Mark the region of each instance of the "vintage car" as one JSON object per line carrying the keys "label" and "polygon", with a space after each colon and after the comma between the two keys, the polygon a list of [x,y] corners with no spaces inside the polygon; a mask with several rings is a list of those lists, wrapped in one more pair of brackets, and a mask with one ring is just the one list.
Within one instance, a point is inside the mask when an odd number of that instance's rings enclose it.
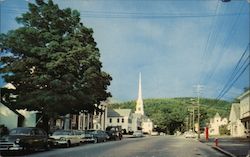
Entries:
{"label": "vintage car", "polygon": [[90,143],[95,142],[95,140],[93,135],[92,132],[91,134],[92,130],[85,130],[81,131],[81,133],[80,137],[81,137],[83,142],[87,143],[92,142]]}
{"label": "vintage car", "polygon": [[107,140],[109,137],[107,133],[105,131],[101,130],[88,130],[89,134],[93,136],[93,143],[97,143],[102,142],[108,141]]}
{"label": "vintage car", "polygon": [[0,140],[0,151],[14,151],[25,150],[27,151],[32,150],[45,149],[49,149],[50,147],[50,143],[48,142],[48,138],[47,133],[43,130],[39,128],[31,127],[20,127],[10,130],[10,131],[9,135],[3,136]]}
{"label": "vintage car", "polygon": [[133,133],[133,137],[144,137],[143,132],[140,130],[138,130]]}
{"label": "vintage car", "polygon": [[108,134],[110,138],[108,139],[113,140],[121,140],[123,136],[122,134],[122,130],[121,127],[117,126],[108,126],[106,129],[106,133]]}
{"label": "vintage car", "polygon": [[57,146],[63,146],[70,147],[72,145],[80,145],[81,142],[83,142],[83,140],[80,135],[81,135],[81,133],[75,130],[59,130],[55,131],[52,135],[52,136],[49,137],[52,139],[54,139],[54,145]]}

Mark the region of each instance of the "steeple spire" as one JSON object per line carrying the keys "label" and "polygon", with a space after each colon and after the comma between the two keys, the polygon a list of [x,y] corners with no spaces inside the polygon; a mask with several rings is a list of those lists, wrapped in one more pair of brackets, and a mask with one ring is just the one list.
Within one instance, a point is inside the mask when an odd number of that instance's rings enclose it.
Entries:
{"label": "steeple spire", "polygon": [[138,94],[138,99],[142,99],[142,95],[141,84],[141,71],[139,74],[139,81]]}
{"label": "steeple spire", "polygon": [[141,73],[139,73],[139,81],[138,92],[138,96],[136,105],[136,109],[135,113],[140,113],[138,114],[144,115],[144,109],[143,104],[142,93],[141,78]]}

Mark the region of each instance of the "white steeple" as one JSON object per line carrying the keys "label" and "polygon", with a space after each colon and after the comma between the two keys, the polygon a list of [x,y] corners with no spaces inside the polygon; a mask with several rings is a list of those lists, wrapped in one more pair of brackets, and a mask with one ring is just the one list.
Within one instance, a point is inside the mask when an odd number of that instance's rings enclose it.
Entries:
{"label": "white steeple", "polygon": [[135,113],[137,113],[143,115],[144,115],[144,110],[142,96],[141,81],[141,73],[139,73],[139,83],[138,92],[138,96],[136,105],[136,109]]}

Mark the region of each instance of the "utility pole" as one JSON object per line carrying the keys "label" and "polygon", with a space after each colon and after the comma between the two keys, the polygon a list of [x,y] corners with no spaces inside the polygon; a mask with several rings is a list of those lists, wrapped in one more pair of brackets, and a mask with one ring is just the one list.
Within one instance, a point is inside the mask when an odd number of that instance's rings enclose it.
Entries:
{"label": "utility pole", "polygon": [[195,114],[194,105],[193,107],[193,130],[192,130],[194,133],[195,125],[195,121],[194,123],[195,118]]}
{"label": "utility pole", "polygon": [[196,87],[197,96],[197,100],[198,112],[198,118],[197,122],[198,124],[197,129],[198,135],[198,139],[200,139],[200,95],[202,90],[204,86],[197,84],[199,85],[194,86]]}

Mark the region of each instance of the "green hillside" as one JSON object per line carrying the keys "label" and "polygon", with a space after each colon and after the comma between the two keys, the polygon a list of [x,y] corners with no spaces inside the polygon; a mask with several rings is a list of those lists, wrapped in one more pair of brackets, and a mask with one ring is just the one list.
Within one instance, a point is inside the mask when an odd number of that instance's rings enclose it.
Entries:
{"label": "green hillside", "polygon": [[[147,99],[143,100],[144,104],[144,111],[147,116],[153,121],[155,125],[157,125],[160,130],[168,133],[172,133],[176,131],[176,130],[183,131],[187,128],[187,119],[190,115],[193,106],[195,106],[195,117],[195,121],[197,121],[197,105],[196,107],[197,100],[190,100],[196,98],[166,98],[164,99]],[[200,109],[201,127],[204,127],[211,117],[212,118],[217,112],[223,117],[229,117],[231,103],[226,101],[217,101],[214,99],[200,98]],[[110,108],[129,108],[135,110],[136,101],[130,101],[128,102],[118,103],[109,105]]]}

